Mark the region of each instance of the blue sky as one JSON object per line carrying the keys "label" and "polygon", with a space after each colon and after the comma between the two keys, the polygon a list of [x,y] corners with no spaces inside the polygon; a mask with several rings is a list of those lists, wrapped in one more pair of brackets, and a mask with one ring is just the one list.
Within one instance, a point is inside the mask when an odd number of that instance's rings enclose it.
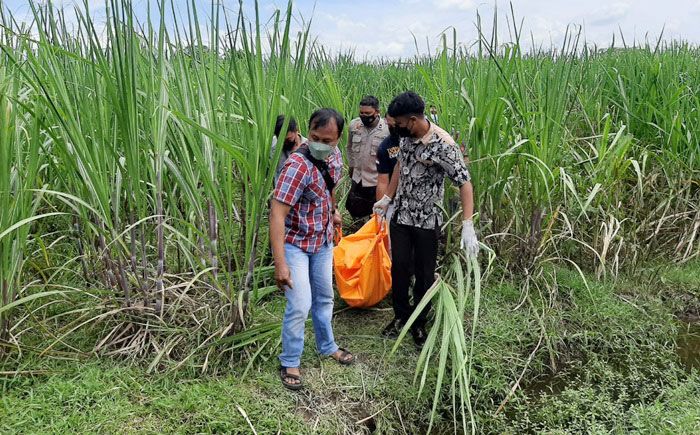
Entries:
{"label": "blue sky", "polygon": [[[319,43],[333,50],[354,50],[358,58],[393,58],[411,56],[417,52],[414,37],[422,54],[435,49],[439,43],[440,33],[447,29],[456,28],[459,42],[468,46],[477,39],[475,23],[478,12],[489,26],[493,18],[495,1],[483,2],[475,0],[402,0],[388,1],[356,0],[350,1],[328,0],[296,0],[294,4],[295,27],[300,28],[302,20],[312,19],[311,31]],[[700,0],[590,0],[586,1],[564,0],[513,0],[517,20],[524,19],[525,46],[533,44],[548,47],[561,41],[569,24],[583,25],[585,40],[605,46],[609,45],[613,35],[617,33],[616,41],[620,43],[620,31],[629,44],[633,40],[655,39],[663,27],[667,39],[676,38],[700,44]],[[0,0],[19,19],[28,17],[27,2],[18,0]],[[509,2],[497,1],[503,41],[508,39],[506,18],[510,17]],[[281,0],[260,0],[260,10],[265,19],[277,8],[284,8],[287,3]],[[90,6],[98,20],[103,14],[104,0],[89,0]],[[135,0],[134,4],[144,17],[147,0]],[[225,0],[224,5],[234,13],[238,10],[238,1]],[[209,0],[196,0],[203,14],[208,10]],[[55,0],[55,4],[71,9],[73,0]],[[244,0],[244,8],[252,10],[253,1]],[[184,7],[186,0],[176,0],[176,4]]]}

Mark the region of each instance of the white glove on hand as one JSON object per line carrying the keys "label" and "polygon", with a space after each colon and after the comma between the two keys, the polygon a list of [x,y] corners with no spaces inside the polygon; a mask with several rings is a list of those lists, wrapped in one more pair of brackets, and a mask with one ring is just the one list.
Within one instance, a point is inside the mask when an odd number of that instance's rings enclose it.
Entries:
{"label": "white glove on hand", "polygon": [[477,256],[479,249],[479,244],[475,232],[472,219],[463,220],[461,242],[460,247],[465,250],[468,256]]}
{"label": "white glove on hand", "polygon": [[373,212],[379,216],[384,217],[389,206],[392,200],[391,198],[386,195],[385,194],[382,198],[373,205]]}

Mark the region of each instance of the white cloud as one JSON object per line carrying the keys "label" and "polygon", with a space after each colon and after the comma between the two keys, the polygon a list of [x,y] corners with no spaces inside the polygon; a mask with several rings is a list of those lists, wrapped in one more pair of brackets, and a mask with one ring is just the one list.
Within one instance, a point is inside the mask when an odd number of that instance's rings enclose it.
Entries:
{"label": "white cloud", "polygon": [[596,10],[589,16],[588,23],[594,26],[613,24],[618,22],[627,15],[631,8],[631,4],[628,2],[614,2],[604,6]]}
{"label": "white cloud", "polygon": [[689,12],[692,14],[700,14],[700,0],[699,1],[695,1],[689,8]]}
{"label": "white cloud", "polygon": [[[548,49],[552,46],[556,47],[563,38],[567,30],[567,24],[541,15],[537,15],[530,19],[525,21],[528,32],[523,34],[521,42],[527,48],[538,48]],[[533,40],[536,47],[531,47],[533,44]],[[569,29],[570,33],[575,29]]]}
{"label": "white cloud", "polygon": [[[294,0],[293,35],[306,22],[312,21],[311,35],[330,52],[354,50],[358,59],[412,57],[415,53],[414,36],[421,53],[427,54],[427,47],[434,51],[440,44],[440,32],[455,27],[459,46],[471,47],[478,37],[475,25],[477,7],[481,16],[483,29],[489,37],[494,13],[498,14],[499,43],[511,42],[513,24],[510,20],[510,2],[512,1],[517,23],[524,18],[524,26],[521,41],[526,50],[532,46],[547,48],[560,45],[567,27],[571,23],[584,25],[584,34],[587,42],[608,45],[614,33],[618,45],[621,31],[628,43],[634,40],[654,39],[665,25],[664,39],[681,39],[695,44],[700,43],[700,28],[697,24],[700,13],[700,0],[593,0],[583,1],[541,0],[397,0],[393,2],[370,0],[337,1],[325,0]],[[0,0],[21,21],[31,22],[31,14],[25,0]],[[284,10],[288,0],[260,0],[261,21],[267,25],[269,16],[276,6]],[[88,0],[94,18],[99,24],[104,21],[103,0]],[[75,20],[71,13],[74,4],[82,4],[83,0],[53,0],[54,4],[65,8],[68,21]],[[194,0],[200,13],[200,24],[207,21],[210,2],[220,0]],[[235,20],[238,6],[238,0],[221,0],[229,12],[229,18]],[[133,0],[140,20],[145,19],[147,0]],[[185,15],[185,2],[174,0],[181,26]],[[248,20],[253,19],[252,1],[244,0]],[[448,39],[451,43],[452,31],[448,30]]]}
{"label": "white cloud", "polygon": [[355,46],[355,51],[359,58],[363,58],[366,54],[370,58],[397,58],[403,56],[407,48],[405,44],[397,42],[387,42],[380,44],[369,44],[363,43]]}
{"label": "white cloud", "polygon": [[447,9],[468,10],[473,8],[474,4],[472,0],[434,0],[434,3],[437,8],[443,10]]}

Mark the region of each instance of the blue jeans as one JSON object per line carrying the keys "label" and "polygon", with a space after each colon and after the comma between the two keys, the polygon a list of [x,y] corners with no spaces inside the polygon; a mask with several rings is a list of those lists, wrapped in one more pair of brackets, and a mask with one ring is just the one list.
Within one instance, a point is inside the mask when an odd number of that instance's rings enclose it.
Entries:
{"label": "blue jeans", "polygon": [[304,345],[305,324],[310,310],[312,318],[317,348],[322,355],[331,355],[337,351],[338,347],[334,339],[331,322],[333,313],[334,295],[332,283],[333,245],[329,244],[323,246],[319,252],[310,254],[291,244],[285,243],[285,258],[290,271],[293,287],[285,290],[287,301],[282,328],[282,353],[278,356],[282,366],[294,368],[299,367]]}

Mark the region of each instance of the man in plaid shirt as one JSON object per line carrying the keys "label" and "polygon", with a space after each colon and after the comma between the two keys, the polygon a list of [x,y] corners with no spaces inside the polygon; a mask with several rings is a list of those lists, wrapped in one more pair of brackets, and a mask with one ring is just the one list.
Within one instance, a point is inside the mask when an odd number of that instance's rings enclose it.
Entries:
{"label": "man in plaid shirt", "polygon": [[301,389],[303,385],[299,369],[304,343],[304,330],[309,311],[311,312],[318,351],[344,365],[351,364],[355,357],[346,350],[338,347],[334,339],[331,323],[334,299],[332,280],[333,244],[333,226],[340,221],[336,208],[332,189],[341,177],[342,161],[338,145],[344,125],[344,118],[335,109],[319,109],[311,115],[307,142],[288,158],[279,176],[274,191],[270,217],[270,236],[275,267],[275,278],[278,286],[285,291],[287,301],[282,328],[282,352],[280,356],[280,377],[284,386],[293,390]]}

